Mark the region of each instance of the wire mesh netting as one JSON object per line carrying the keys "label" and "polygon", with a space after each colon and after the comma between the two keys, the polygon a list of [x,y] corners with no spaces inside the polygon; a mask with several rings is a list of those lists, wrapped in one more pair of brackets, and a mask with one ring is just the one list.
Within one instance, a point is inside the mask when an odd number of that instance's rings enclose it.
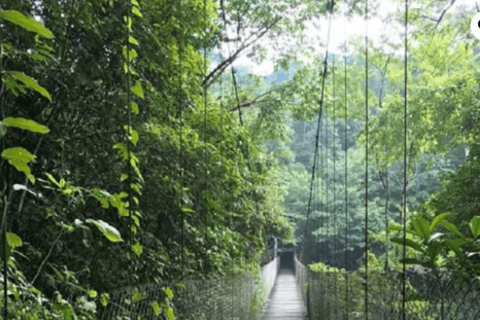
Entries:
{"label": "wire mesh netting", "polygon": [[117,290],[111,294],[110,301],[103,313],[101,319],[127,320],[131,319],[140,320],[161,319],[156,305],[160,306],[167,296],[164,288],[170,288],[173,294],[173,303],[177,319],[205,320],[212,319],[252,320],[258,318],[259,307],[255,305],[256,295],[260,294],[262,286],[260,280],[249,274],[244,275],[205,279],[188,279],[174,285],[169,283],[144,285],[133,288],[125,288]]}
{"label": "wire mesh netting", "polygon": [[255,276],[249,273],[241,275],[218,277],[203,279],[186,279],[180,282],[174,283],[151,284],[119,289],[111,293],[109,303],[102,313],[101,319],[110,320],[139,320],[162,319],[160,309],[165,306],[161,303],[167,299],[172,301],[177,319],[194,320],[253,320],[259,318],[264,301],[274,285],[280,264],[280,258],[276,257],[260,269],[259,276]]}
{"label": "wire mesh netting", "polygon": [[[422,269],[412,269],[407,272],[406,301],[406,319],[417,320],[480,320],[480,286],[478,282],[463,276],[456,276],[452,274],[435,274]],[[365,318],[365,274],[360,272],[309,272],[305,266],[297,261],[297,280],[302,288],[302,294],[308,310],[310,320],[326,320],[347,319],[347,313],[349,319]],[[368,272],[368,318],[381,320],[388,319],[403,319],[402,288],[403,277],[401,273],[395,272]]]}

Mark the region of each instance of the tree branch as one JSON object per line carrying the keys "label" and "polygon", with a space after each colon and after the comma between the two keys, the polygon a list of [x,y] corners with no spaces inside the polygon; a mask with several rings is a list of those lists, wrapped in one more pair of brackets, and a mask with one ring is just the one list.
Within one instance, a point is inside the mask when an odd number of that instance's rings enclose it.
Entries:
{"label": "tree branch", "polygon": [[[218,75],[222,73],[228,66],[232,64],[242,51],[243,51],[259,40],[261,38],[275,25],[281,20],[281,17],[277,17],[271,24],[263,28],[263,32],[251,34],[236,51],[235,53],[221,63],[205,77],[202,83],[202,87],[206,85],[207,89],[213,82]],[[255,37],[255,39],[249,42],[252,37]]]}

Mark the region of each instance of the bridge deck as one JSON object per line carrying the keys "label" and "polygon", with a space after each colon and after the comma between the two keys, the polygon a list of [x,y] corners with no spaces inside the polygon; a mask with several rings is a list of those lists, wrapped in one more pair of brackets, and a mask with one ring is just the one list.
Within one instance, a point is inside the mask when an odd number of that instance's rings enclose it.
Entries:
{"label": "bridge deck", "polygon": [[303,303],[300,290],[296,284],[295,276],[291,270],[285,269],[281,269],[279,273],[274,286],[267,302],[266,310],[261,319],[264,320],[304,320],[308,319],[306,310]]}

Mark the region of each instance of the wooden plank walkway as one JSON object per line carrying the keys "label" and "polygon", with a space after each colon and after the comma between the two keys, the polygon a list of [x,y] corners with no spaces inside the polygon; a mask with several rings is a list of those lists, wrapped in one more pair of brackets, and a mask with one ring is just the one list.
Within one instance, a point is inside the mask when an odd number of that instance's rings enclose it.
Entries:
{"label": "wooden plank walkway", "polygon": [[276,280],[274,287],[267,301],[266,310],[261,319],[264,320],[304,320],[308,319],[306,309],[304,306],[300,290],[297,286],[294,273],[288,269],[281,269]]}

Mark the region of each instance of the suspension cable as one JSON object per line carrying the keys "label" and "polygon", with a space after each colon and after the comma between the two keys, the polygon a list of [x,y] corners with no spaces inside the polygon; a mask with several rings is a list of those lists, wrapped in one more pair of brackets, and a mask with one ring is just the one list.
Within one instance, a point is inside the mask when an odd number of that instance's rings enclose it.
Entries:
{"label": "suspension cable", "polygon": [[312,169],[312,175],[310,188],[310,192],[307,210],[307,218],[304,233],[304,237],[306,240],[307,228],[309,221],[310,210],[311,206],[313,189],[313,185],[315,178],[315,168],[318,149],[319,136],[320,132],[320,122],[322,114],[324,98],[324,94],[325,82],[327,70],[327,66],[328,50],[330,38],[331,24],[333,8],[335,3],[334,0],[332,0],[331,3],[329,21],[328,33],[327,37],[326,50],[324,62],[324,70],[322,78],[322,88],[321,93],[319,114],[317,126],[317,130],[316,135],[314,159]]}
{"label": "suspension cable", "polygon": [[[205,226],[204,237],[204,243],[207,244],[208,226],[208,209],[207,194],[208,189],[207,176],[208,178],[207,169],[207,123],[208,91],[206,82],[203,86],[204,113],[204,189],[205,195],[204,199],[205,203],[204,222]],[[204,76],[206,79],[207,73],[207,0],[203,0],[204,12],[203,11],[204,16],[204,66],[203,64],[204,72]]]}
{"label": "suspension cable", "polygon": [[403,173],[403,238],[403,270],[402,293],[402,319],[405,320],[406,318],[406,232],[407,210],[407,161],[408,121],[408,110],[407,106],[408,100],[407,101],[408,77],[407,69],[408,63],[408,37],[407,33],[408,29],[408,0],[405,0],[405,34],[404,71],[404,155],[403,164],[404,168]]}
{"label": "suspension cable", "polygon": [[[336,271],[338,267],[337,260],[337,226],[336,197],[336,128],[336,98],[335,75],[335,55],[332,63],[333,85],[333,138],[333,216],[334,220],[333,225],[333,248],[334,256],[332,261]],[[334,278],[334,299],[336,302],[337,296],[337,276],[335,273]],[[335,317],[337,317],[337,308],[335,308]]]}
{"label": "suspension cable", "polygon": [[132,120],[131,117],[131,104],[130,81],[130,18],[130,10],[131,2],[130,0],[126,0],[126,16],[127,20],[126,27],[126,79],[127,105],[127,128],[125,138],[127,149],[127,160],[128,202],[129,221],[128,232],[128,247],[129,255],[128,253],[130,267],[129,286],[132,290],[131,294],[133,295],[133,289],[132,287],[134,279],[134,255],[132,255],[133,233],[132,229],[133,227],[133,210],[132,185],[133,184],[131,158],[132,148],[130,136],[133,129],[131,125]]}
{"label": "suspension cable", "polygon": [[347,130],[348,126],[347,111],[348,108],[347,103],[347,84],[348,80],[347,75],[347,30],[346,17],[344,23],[344,35],[345,39],[344,44],[344,149],[344,184],[345,220],[345,309],[345,319],[348,320],[349,318],[349,314],[348,309],[349,303],[348,284],[349,286],[348,267],[348,187],[348,145]]}
{"label": "suspension cable", "polygon": [[[179,28],[178,40],[179,60],[179,82],[178,99],[179,109],[178,113],[179,117],[179,172],[180,188],[179,199],[181,219],[181,256],[182,274],[182,278],[185,274],[185,257],[184,253],[185,245],[185,219],[184,214],[182,209],[183,207],[183,138],[183,109],[182,111],[183,103],[183,91],[182,93],[183,85],[183,41],[183,31]],[[179,21],[183,20],[182,19],[182,11],[183,9],[182,0],[178,0],[178,11]]]}
{"label": "suspension cable", "polygon": [[324,135],[325,143],[323,147],[325,154],[325,185],[324,183],[325,189],[325,211],[326,217],[325,215],[326,224],[324,228],[325,236],[324,247],[326,251],[326,263],[330,265],[330,255],[328,246],[329,238],[329,227],[330,229],[329,220],[329,166],[328,161],[329,163],[329,155],[328,142],[329,144],[328,135],[328,107],[325,110],[325,133]]}
{"label": "suspension cable", "polygon": [[365,152],[365,251],[365,315],[365,319],[368,320],[369,316],[368,283],[368,247],[369,243],[368,234],[368,179],[369,151],[369,112],[368,99],[369,95],[368,76],[368,0],[366,0],[365,23],[366,27],[365,42],[365,52],[366,56],[365,65],[365,83],[366,87],[365,94],[365,101],[366,105],[365,110],[365,133],[366,137]]}
{"label": "suspension cable", "polygon": [[[7,233],[6,235],[7,227],[7,218],[8,202],[11,200],[8,198],[9,174],[8,165],[7,165],[6,173],[3,179],[2,194],[3,198],[4,210],[2,217],[2,228],[3,254],[2,258],[4,263],[3,264],[3,293],[4,307],[3,309],[4,319],[8,319],[8,275],[7,252]],[[3,34],[0,29],[0,114],[4,120],[5,118],[5,114],[3,96],[2,91],[3,93],[3,79],[1,75],[3,74],[3,58],[2,60],[3,52]],[[3,137],[2,142],[2,153],[5,149],[5,140]],[[0,11],[2,10],[0,3]]]}

